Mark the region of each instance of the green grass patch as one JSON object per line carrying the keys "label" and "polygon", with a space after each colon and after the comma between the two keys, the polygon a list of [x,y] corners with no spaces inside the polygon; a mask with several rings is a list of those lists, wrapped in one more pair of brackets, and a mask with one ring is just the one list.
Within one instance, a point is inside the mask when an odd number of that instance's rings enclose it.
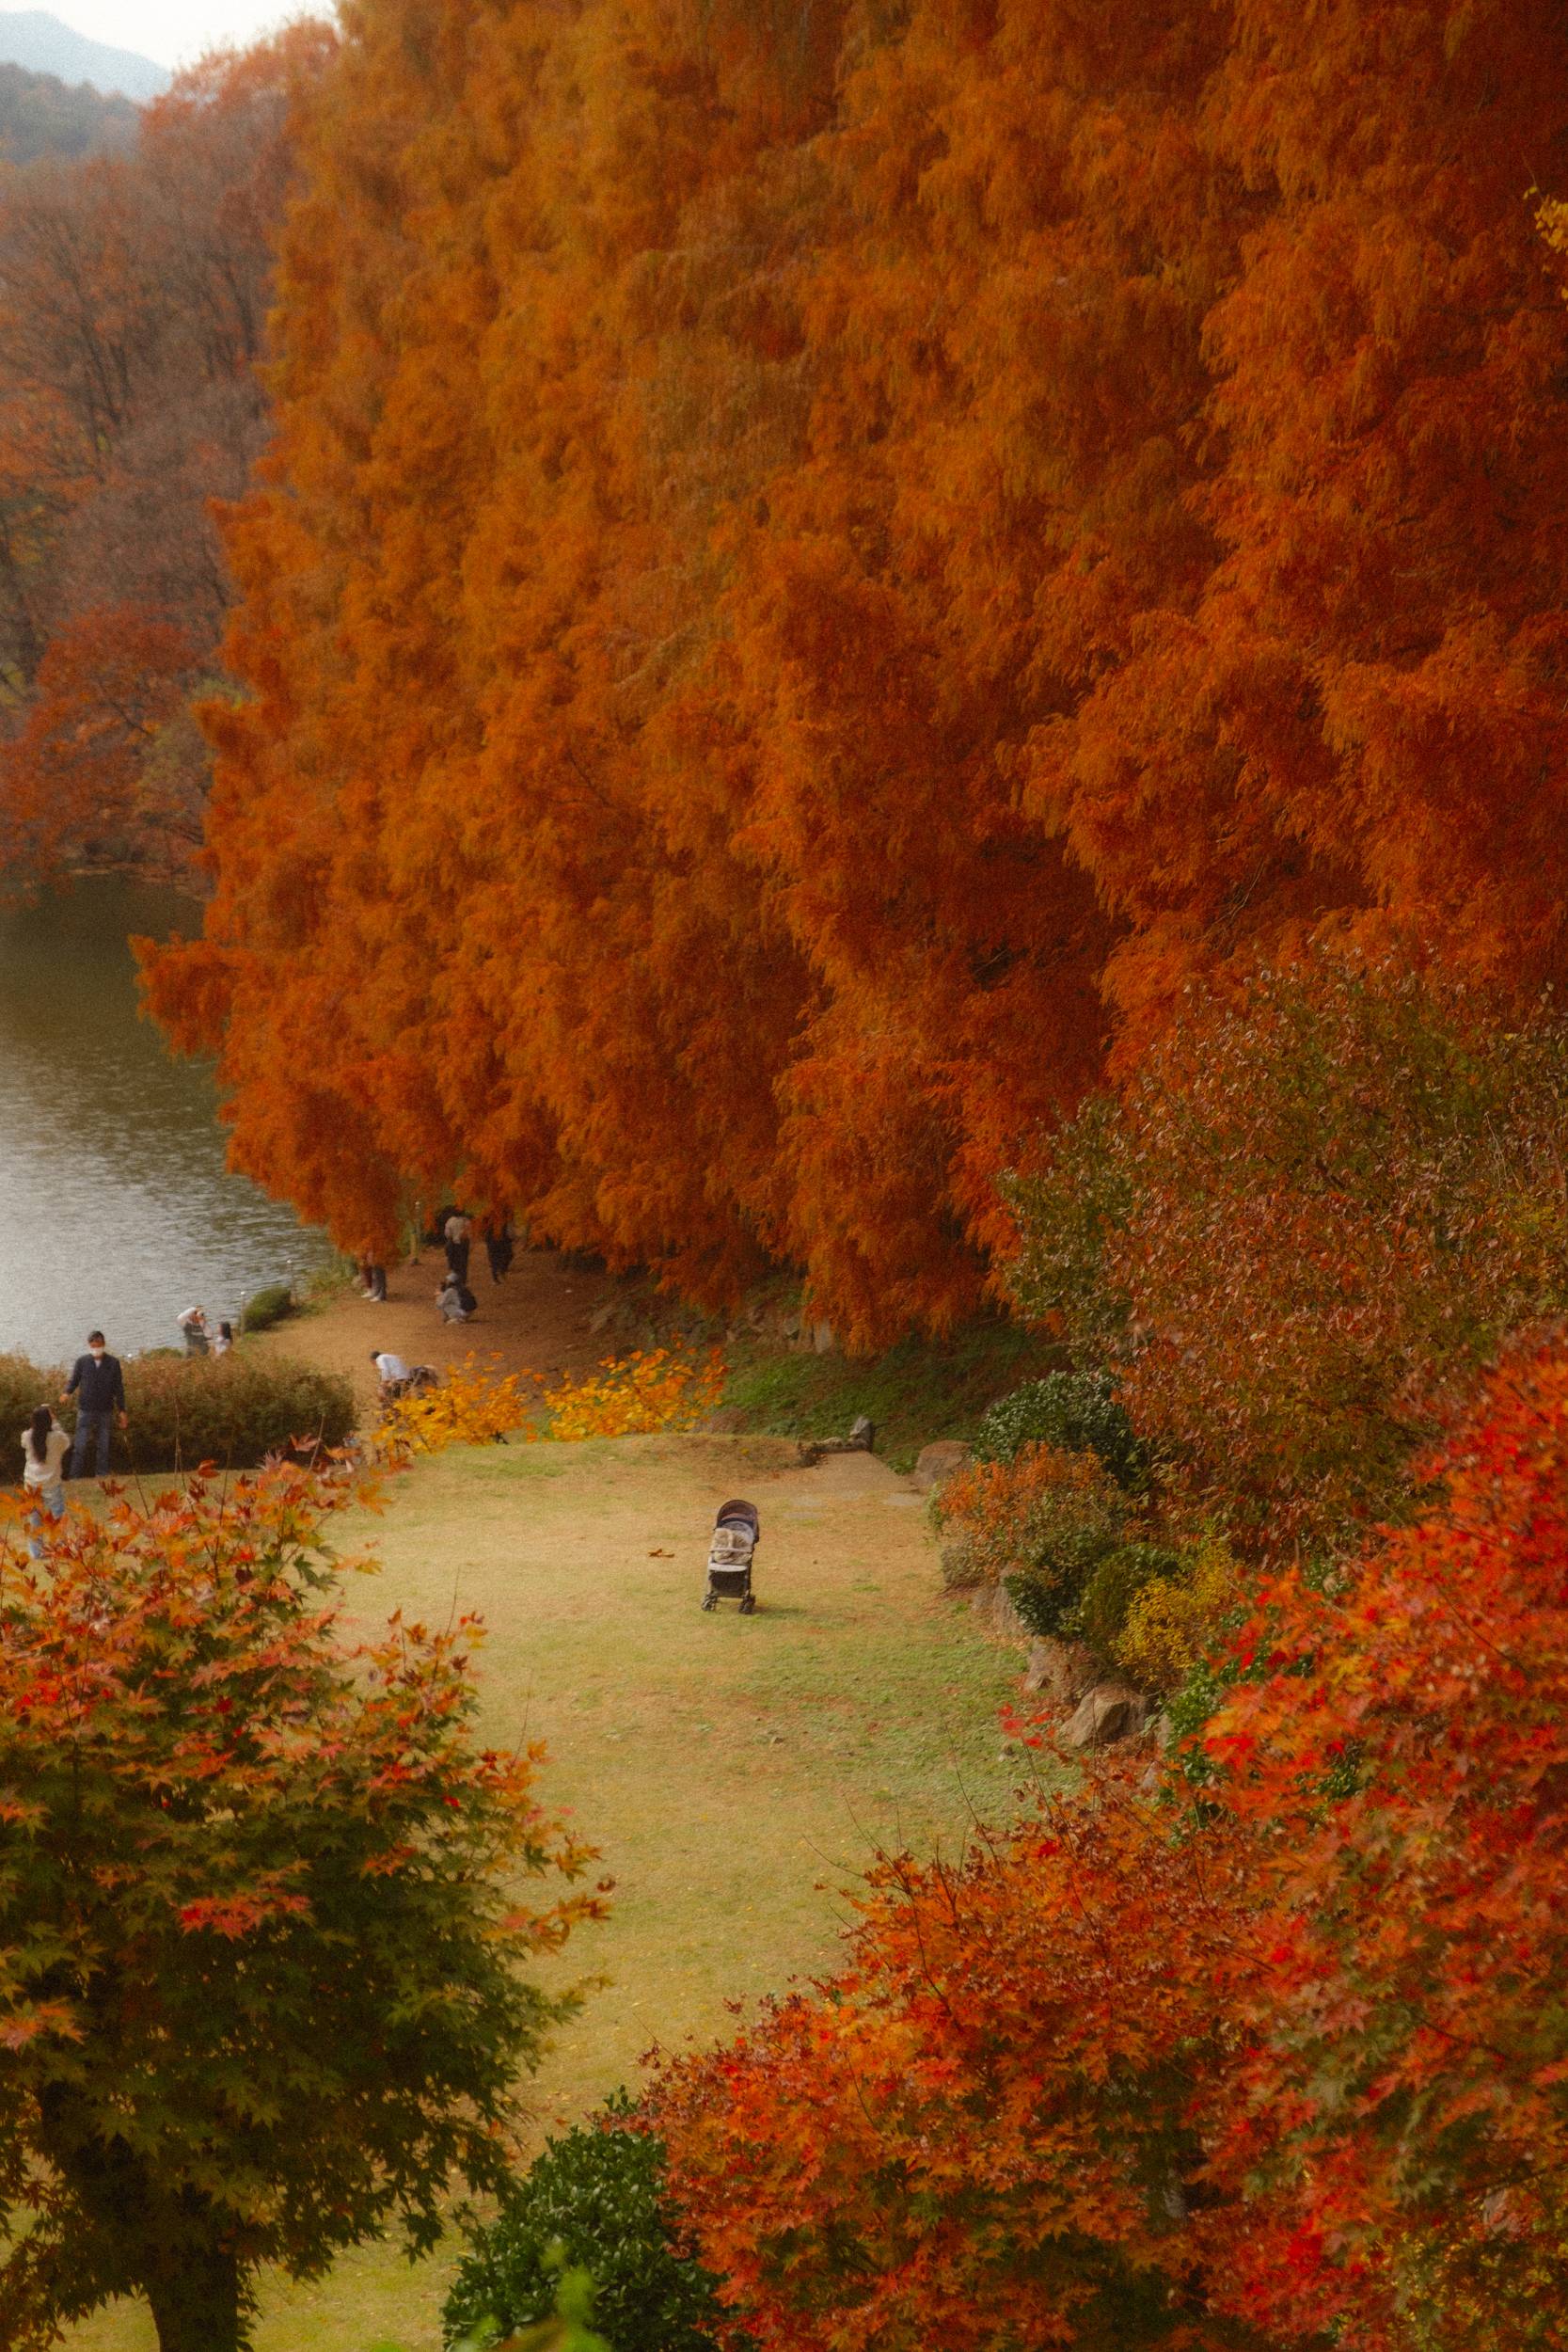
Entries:
{"label": "green grass patch", "polygon": [[972,1439],[986,1407],[1013,1389],[1059,1366],[1060,1354],[1035,1333],[1010,1322],[987,1317],[963,1327],[943,1340],[907,1339],[879,1358],[857,1362],[835,1354],[780,1353],[758,1343],[741,1343],[729,1348],[732,1370],[721,1403],[747,1415],[747,1426],[755,1432],[790,1437],[842,1436],[863,1414],[877,1425],[877,1453],[895,1469],[908,1470],[924,1445],[938,1438]]}

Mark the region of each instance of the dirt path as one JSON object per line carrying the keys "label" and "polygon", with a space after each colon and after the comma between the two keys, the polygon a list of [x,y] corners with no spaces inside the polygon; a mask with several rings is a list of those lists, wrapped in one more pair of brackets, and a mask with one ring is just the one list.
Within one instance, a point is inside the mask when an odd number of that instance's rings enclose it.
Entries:
{"label": "dirt path", "polygon": [[590,1327],[618,1295],[610,1277],[574,1268],[554,1252],[519,1250],[512,1271],[499,1285],[491,1282],[481,1248],[475,1245],[469,1282],[479,1302],[478,1313],[468,1324],[446,1325],[433,1302],[444,1262],[441,1252],[426,1250],[416,1263],[388,1268],[388,1296],[385,1304],[371,1304],[356,1288],[332,1294],[321,1303],[245,1343],[259,1354],[286,1355],[349,1376],[366,1400],[374,1394],[375,1378],[368,1359],[374,1348],[443,1368],[474,1354],[483,1359],[498,1355],[503,1370],[581,1372],[618,1348],[613,1334]]}

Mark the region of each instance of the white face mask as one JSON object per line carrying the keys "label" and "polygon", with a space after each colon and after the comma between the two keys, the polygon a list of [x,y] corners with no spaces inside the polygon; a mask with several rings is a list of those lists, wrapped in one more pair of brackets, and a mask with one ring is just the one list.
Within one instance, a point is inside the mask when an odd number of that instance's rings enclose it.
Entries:
{"label": "white face mask", "polygon": [[105,1352],[104,1346],[99,1345],[92,1348],[90,1352],[95,1361],[103,1361]]}

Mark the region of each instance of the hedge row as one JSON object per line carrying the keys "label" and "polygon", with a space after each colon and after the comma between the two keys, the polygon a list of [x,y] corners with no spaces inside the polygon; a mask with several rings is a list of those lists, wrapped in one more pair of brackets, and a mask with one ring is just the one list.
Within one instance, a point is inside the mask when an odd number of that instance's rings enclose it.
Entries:
{"label": "hedge row", "polygon": [[[259,1359],[238,1351],[218,1359],[155,1354],[123,1361],[130,1429],[114,1432],[112,1470],[120,1472],[192,1469],[204,1460],[233,1468],[253,1467],[298,1438],[319,1437],[331,1446],[344,1443],[355,1427],[355,1395],[347,1379],[284,1358]],[[57,1403],[66,1375],[57,1369],[38,1367],[19,1356],[0,1356],[0,1484],[21,1483],[21,1434],[39,1403],[51,1403],[62,1426],[74,1427],[74,1407]]]}

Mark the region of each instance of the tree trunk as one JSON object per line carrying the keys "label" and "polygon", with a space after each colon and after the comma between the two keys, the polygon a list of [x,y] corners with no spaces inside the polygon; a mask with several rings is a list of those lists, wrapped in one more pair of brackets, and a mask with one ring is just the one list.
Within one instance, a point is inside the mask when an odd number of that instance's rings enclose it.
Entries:
{"label": "tree trunk", "polygon": [[239,2267],[232,2252],[214,2245],[200,2245],[183,2237],[150,2258],[144,2282],[156,2329],[160,2352],[242,2352]]}

